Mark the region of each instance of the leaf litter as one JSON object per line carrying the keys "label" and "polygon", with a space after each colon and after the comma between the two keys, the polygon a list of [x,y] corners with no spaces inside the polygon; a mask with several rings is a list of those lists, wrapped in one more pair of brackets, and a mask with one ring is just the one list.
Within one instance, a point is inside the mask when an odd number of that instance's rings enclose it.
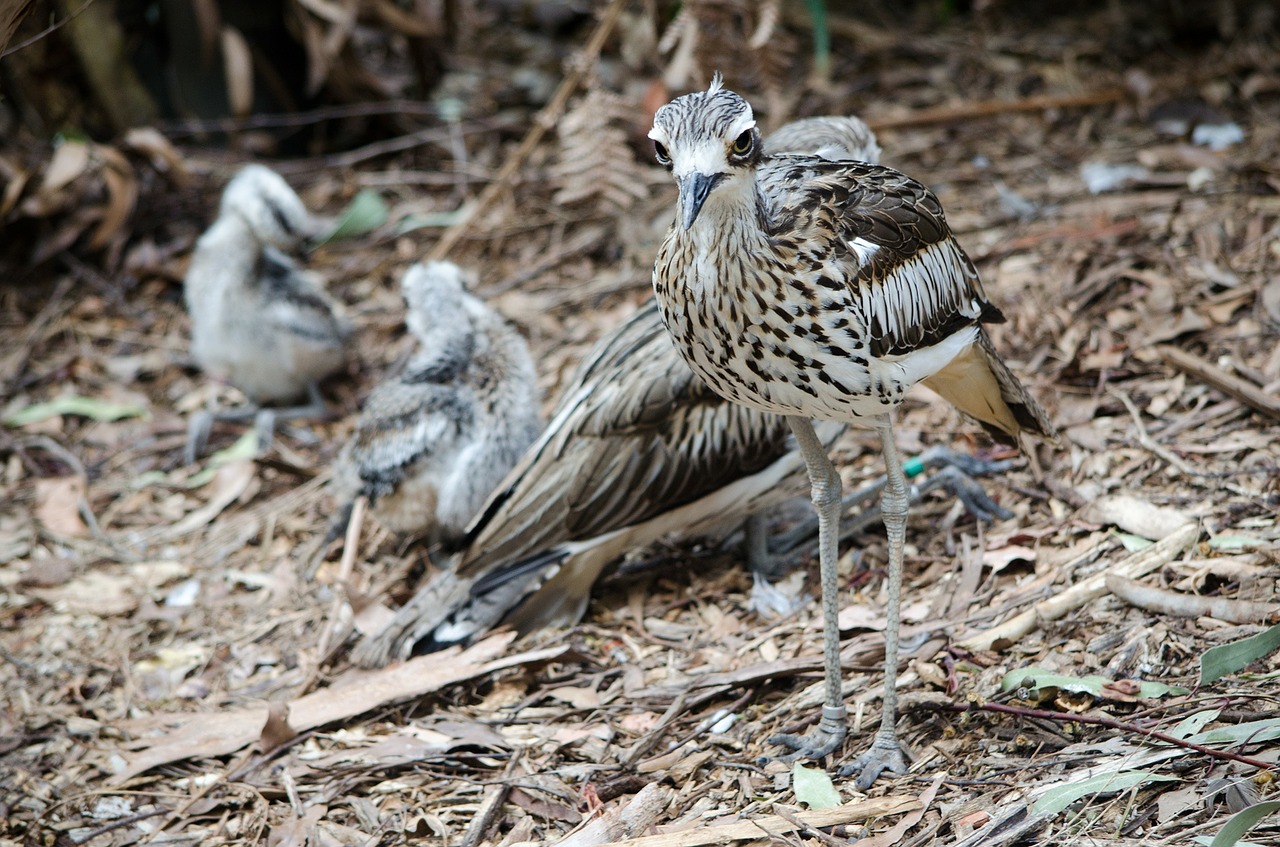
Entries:
{"label": "leaf litter", "polygon": [[[574,118],[536,144],[481,215],[466,213],[511,151],[495,131],[426,152],[414,147],[294,180],[347,231],[311,254],[361,326],[352,372],[327,384],[334,420],[284,428],[264,456],[230,424],[214,429],[214,446],[230,452],[198,469],[181,465],[186,415],[216,390],[182,365],[187,333],[179,289],[184,260],[232,166],[204,150],[140,128],[116,147],[71,139],[49,150],[5,190],[6,225],[41,224],[21,257],[41,273],[41,293],[7,287],[0,302],[6,429],[0,432],[1,771],[5,843],[60,837],[125,844],[156,836],[208,843],[547,843],[595,844],[660,836],[662,845],[841,838],[869,844],[1182,843],[1190,831],[1264,840],[1275,786],[1248,763],[1278,761],[1275,621],[1219,618],[1215,610],[1276,602],[1280,453],[1273,413],[1280,377],[1280,183],[1276,52],[1225,39],[1188,58],[1115,54],[1096,16],[1060,21],[1080,49],[1064,62],[1062,36],[996,9],[980,50],[967,17],[941,26],[845,18],[830,4],[831,30],[858,45],[826,87],[805,88],[807,26],[758,3],[739,33],[708,3],[689,3],[667,36],[671,53],[644,59],[677,90],[737,37],[757,51],[779,32],[791,46],[733,69],[769,126],[790,116],[853,109],[879,128],[886,160],[934,186],[1007,322],[992,335],[1065,429],[1066,446],[985,484],[1015,517],[981,528],[936,494],[911,512],[906,657],[902,733],[916,758],[911,775],[879,783],[865,799],[834,777],[835,798],[813,799],[763,740],[813,718],[819,700],[816,608],[773,620],[747,610],[748,583],[733,549],[669,547],[651,555],[688,566],[643,572],[601,585],[581,626],[511,645],[505,636],[371,673],[351,670],[344,651],[357,616],[404,599],[425,567],[422,553],[366,521],[350,574],[313,551],[328,524],[325,473],[370,382],[396,359],[401,334],[395,277],[450,227],[471,220],[449,257],[472,268],[538,350],[543,393],[552,402],[585,349],[646,297],[649,264],[670,214],[671,188],[639,142],[666,89],[645,70],[646,90],[606,90],[598,72],[566,104]],[[856,536],[844,573],[846,685],[855,730],[836,766],[863,748],[878,715],[885,542],[877,526]],[[1240,124],[1243,136],[1221,151],[1172,142],[1123,96],[1076,107],[981,112],[980,103],[1119,86],[1137,68],[1163,99],[1191,92]],[[902,449],[982,446],[948,408],[912,399],[901,410]],[[532,41],[557,56],[566,35],[523,33],[507,22],[459,49],[516,69]],[[308,5],[318,80],[339,66],[354,29],[336,6]],[[1018,709],[1107,718],[1241,757],[1232,761],[1105,726],[1019,714]],[[856,432],[840,447],[846,485],[880,473],[871,439]],[[1093,161],[1142,175],[1094,196],[1079,175]],[[458,76],[464,104],[507,97],[497,74]],[[623,147],[622,165],[610,172],[588,133]],[[180,197],[189,215],[154,221],[155,198]],[[1168,594],[1217,603],[1175,614]],[[1220,785],[1256,785],[1239,809]],[[1041,693],[1000,684],[1038,675]]]}

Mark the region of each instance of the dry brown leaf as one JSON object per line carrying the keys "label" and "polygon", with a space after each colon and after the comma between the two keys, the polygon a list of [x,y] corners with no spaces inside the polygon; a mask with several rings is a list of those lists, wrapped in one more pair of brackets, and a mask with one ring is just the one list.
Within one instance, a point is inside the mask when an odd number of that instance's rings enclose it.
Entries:
{"label": "dry brown leaf", "polygon": [[[404,701],[461,681],[522,664],[549,661],[569,651],[567,644],[503,657],[503,653],[515,636],[510,632],[489,637],[463,651],[454,648],[374,671],[351,671],[335,679],[330,686],[289,702],[290,725],[299,732],[356,716],[389,703]],[[120,724],[134,740],[128,745],[141,752],[124,755],[125,766],[111,778],[117,785],[153,767],[189,758],[230,754],[257,740],[269,714],[266,706],[205,713],[163,714]],[[160,736],[145,736],[148,730],[162,729]]]}
{"label": "dry brown leaf", "polygon": [[178,537],[205,526],[231,504],[244,495],[256,478],[256,464],[250,460],[239,460],[227,464],[219,468],[210,484],[206,487],[211,489],[211,497],[205,505],[191,512],[166,532],[166,537]]}
{"label": "dry brown leaf", "polygon": [[46,168],[40,185],[37,191],[37,196],[50,197],[56,194],[88,170],[91,160],[91,151],[89,143],[76,140],[64,140],[56,149]]}
{"label": "dry brown leaf", "polygon": [[87,537],[91,533],[81,516],[81,506],[87,487],[86,479],[79,475],[61,477],[37,479],[34,486],[35,496],[34,514],[38,521],[49,530],[58,534],[71,537]]}
{"label": "dry brown leaf", "polygon": [[289,703],[274,701],[269,704],[266,719],[262,727],[258,741],[260,750],[265,753],[270,752],[295,738],[299,733],[289,725]]}
{"label": "dry brown leaf", "polygon": [[1166,537],[1192,521],[1191,517],[1176,508],[1157,506],[1144,499],[1129,494],[1114,494],[1100,497],[1084,509],[1081,514],[1082,518],[1100,524],[1112,524],[1127,532],[1152,540],[1158,540]]}
{"label": "dry brown leaf", "polygon": [[249,114],[253,101],[253,71],[252,56],[248,43],[238,30],[230,26],[223,26],[221,33],[221,49],[226,89],[231,113],[239,118]]}
{"label": "dry brown leaf", "polygon": [[183,155],[168,139],[157,130],[151,127],[138,127],[129,130],[124,136],[123,143],[133,150],[145,156],[155,170],[168,176],[176,188],[183,189],[189,184],[190,173]]}
{"label": "dry brown leaf", "polygon": [[101,618],[115,617],[128,614],[137,608],[137,597],[132,593],[136,583],[130,576],[96,570],[92,570],[54,589],[29,589],[28,593],[62,612],[72,615],[91,615]]}
{"label": "dry brown leaf", "polygon": [[95,152],[106,162],[101,171],[107,190],[107,202],[98,225],[90,236],[88,244],[89,249],[100,249],[120,235],[135,207],[138,194],[138,184],[135,172],[126,158],[117,149],[103,145],[96,145]]}

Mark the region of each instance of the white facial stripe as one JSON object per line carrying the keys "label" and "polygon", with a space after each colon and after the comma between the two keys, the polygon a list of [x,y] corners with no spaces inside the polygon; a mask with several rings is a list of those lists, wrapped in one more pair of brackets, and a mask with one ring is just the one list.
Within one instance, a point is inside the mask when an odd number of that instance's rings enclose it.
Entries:
{"label": "white facial stripe", "polygon": [[726,172],[728,165],[726,152],[722,142],[715,140],[701,141],[694,149],[687,151],[672,150],[675,176],[682,177],[695,173],[710,175]]}

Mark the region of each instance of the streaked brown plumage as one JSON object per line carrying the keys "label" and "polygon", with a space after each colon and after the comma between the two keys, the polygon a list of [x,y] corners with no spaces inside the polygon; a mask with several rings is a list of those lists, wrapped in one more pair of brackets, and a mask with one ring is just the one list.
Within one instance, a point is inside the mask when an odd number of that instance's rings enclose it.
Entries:
{"label": "streaked brown plumage", "polygon": [[722,396],[763,411],[787,415],[808,465],[820,526],[827,694],[819,729],[811,738],[778,738],[801,754],[819,757],[838,749],[846,732],[840,678],[835,561],[840,483],[821,442],[814,436],[811,419],[861,422],[879,431],[890,479],[881,501],[890,549],[889,605],[886,638],[886,690],[881,726],[869,752],[858,761],[859,787],[867,788],[882,770],[903,771],[906,765],[894,728],[898,610],[908,494],[892,431],[890,414],[914,384],[924,381],[994,433],[1015,441],[1023,431],[1055,438],[1049,419],[995,353],[980,325],[1003,318],[987,299],[975,269],[951,234],[936,197],[921,183],[883,166],[802,155],[765,156],[750,106],[738,95],[722,88],[718,76],[707,91],[686,95],[659,109],[651,133],[659,161],[670,169],[680,190],[677,216],[655,261],[653,283],[664,321],[678,349],[694,371]]}
{"label": "streaked brown plumage", "polygon": [[483,503],[539,432],[537,377],[528,348],[516,328],[464,288],[462,271],[449,261],[411,265],[402,278],[407,327],[420,346],[401,372],[373,388],[363,405],[355,429],[339,456],[333,481],[342,501],[367,496],[373,515],[394,532],[426,535],[432,541],[455,542]]}
{"label": "streaked brown plumage", "polygon": [[[459,555],[402,607],[389,627],[358,645],[353,657],[359,664],[376,665],[407,656],[412,650],[472,639],[503,620],[523,633],[548,625],[568,625],[580,618],[600,570],[626,552],[673,533],[688,538],[732,527],[748,516],[804,493],[804,463],[794,449],[786,419],[727,402],[704,386],[674,350],[652,301],[604,338],[585,359],[543,433],[478,516]],[[855,159],[879,155],[874,138],[858,118],[833,118],[823,127],[822,145],[830,155]],[[804,134],[778,130],[791,149],[807,149]],[[846,427],[834,423],[823,428],[824,442],[833,443]]]}

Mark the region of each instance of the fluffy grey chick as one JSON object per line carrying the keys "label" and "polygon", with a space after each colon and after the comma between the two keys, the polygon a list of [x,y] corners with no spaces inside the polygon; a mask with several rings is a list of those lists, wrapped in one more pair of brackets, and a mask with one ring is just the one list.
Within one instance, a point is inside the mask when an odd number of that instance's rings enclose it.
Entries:
{"label": "fluffy grey chick", "polygon": [[[286,252],[297,249],[307,237],[317,234],[317,224],[295,192],[278,174],[263,165],[251,164],[240,170],[223,191],[218,217],[198,241],[185,279],[184,296],[192,323],[191,356],[207,374],[233,384],[258,405],[284,404],[307,397],[309,405],[258,415],[260,434],[269,439],[272,418],[323,414],[324,407],[316,383],[342,366],[351,329],[317,275],[302,270]],[[258,412],[254,410],[200,415],[193,422],[187,457],[191,458],[200,446],[212,418],[242,419]]]}
{"label": "fluffy grey chick", "polygon": [[334,480],[340,499],[349,502],[359,495],[368,496],[373,514],[389,529],[449,543],[461,535],[468,522],[538,434],[540,428],[535,368],[525,341],[512,325],[464,288],[462,271],[449,261],[412,265],[401,280],[408,329],[420,346],[401,374],[376,386],[365,401],[354,432],[340,454]]}

